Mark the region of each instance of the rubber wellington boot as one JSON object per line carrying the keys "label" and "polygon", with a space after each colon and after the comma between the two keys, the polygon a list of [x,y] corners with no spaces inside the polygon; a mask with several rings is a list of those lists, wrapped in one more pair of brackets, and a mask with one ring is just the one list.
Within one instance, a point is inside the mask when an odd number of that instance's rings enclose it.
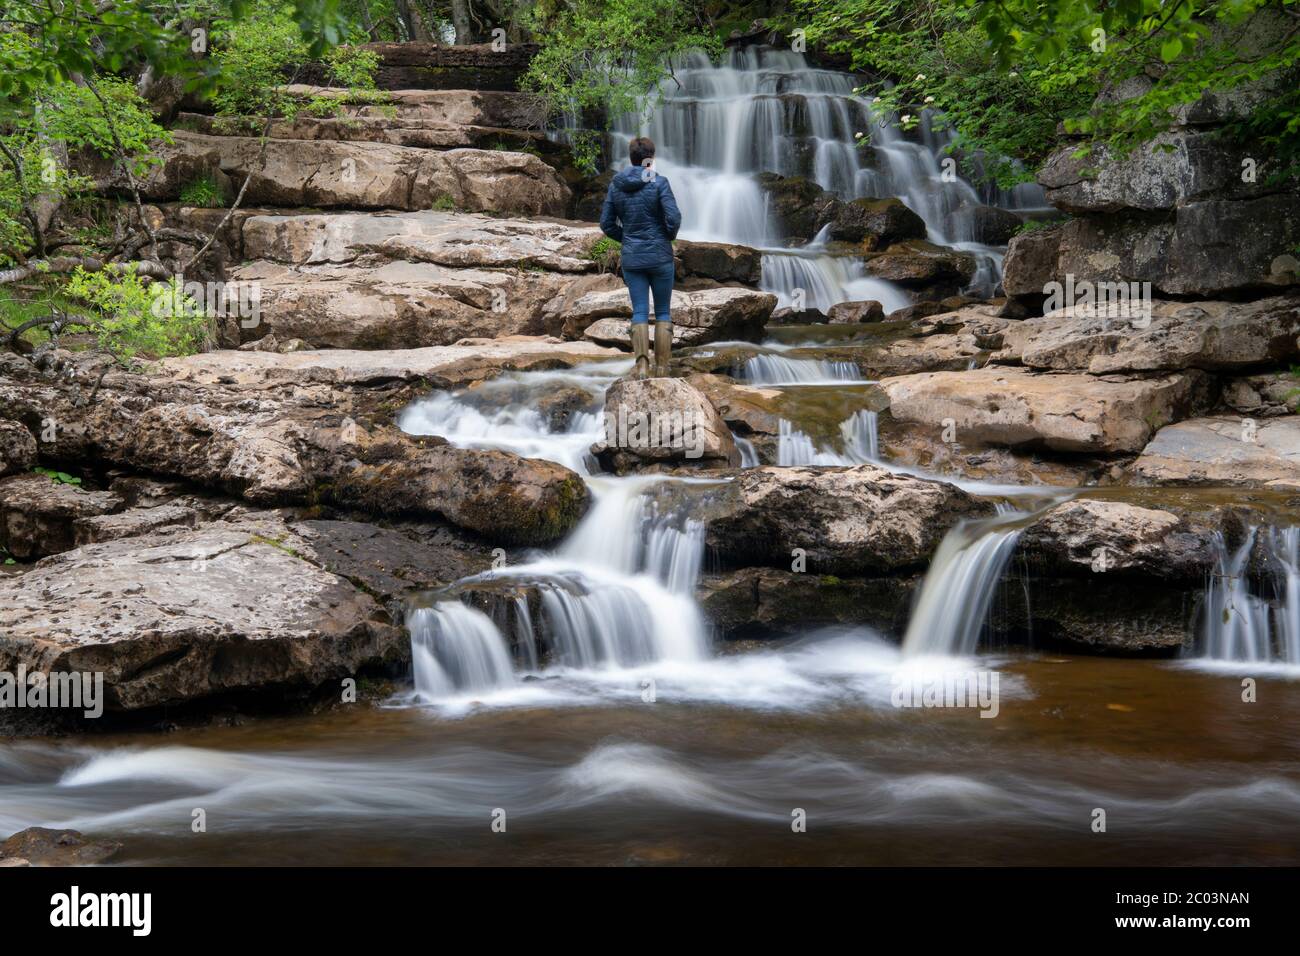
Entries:
{"label": "rubber wellington boot", "polygon": [[645,379],[649,376],[650,356],[650,335],[648,323],[632,323],[631,328],[631,341],[634,358],[634,365],[633,376],[637,379]]}
{"label": "rubber wellington boot", "polygon": [[673,322],[660,320],[655,322],[654,347],[654,373],[656,377],[667,377],[669,373],[669,368],[672,340]]}

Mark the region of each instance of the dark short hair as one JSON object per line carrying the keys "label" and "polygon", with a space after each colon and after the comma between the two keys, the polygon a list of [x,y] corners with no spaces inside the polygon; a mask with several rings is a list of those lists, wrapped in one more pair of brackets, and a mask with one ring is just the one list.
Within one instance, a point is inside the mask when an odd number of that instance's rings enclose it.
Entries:
{"label": "dark short hair", "polygon": [[641,166],[645,160],[654,158],[656,148],[654,142],[646,137],[637,137],[629,143],[629,157],[633,166]]}

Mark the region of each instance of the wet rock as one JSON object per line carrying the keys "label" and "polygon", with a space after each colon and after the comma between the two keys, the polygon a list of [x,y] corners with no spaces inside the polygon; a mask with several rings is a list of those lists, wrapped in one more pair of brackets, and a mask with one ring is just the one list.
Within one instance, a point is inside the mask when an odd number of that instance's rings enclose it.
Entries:
{"label": "wet rock", "polygon": [[1069,652],[1115,656],[1175,656],[1187,641],[1197,619],[1201,588],[1176,587],[1164,582],[1156,588],[1141,580],[1114,574],[1062,577],[1035,574],[1032,589],[1014,586],[1002,590],[1003,599],[995,609],[991,623],[992,634],[1014,643],[1028,643],[1037,648],[1058,648]]}
{"label": "wet rock", "polygon": [[36,464],[38,456],[38,448],[34,437],[28,429],[18,422],[0,419],[0,476],[28,471]]}
{"label": "wet rock", "polygon": [[880,249],[906,240],[926,238],[927,230],[923,219],[897,198],[861,198],[846,202],[834,201],[822,218],[829,218],[831,240],[862,243],[864,250]]}
{"label": "wet rock", "polygon": [[1035,299],[1037,304],[1046,296],[1048,284],[1058,280],[1058,260],[1063,226],[1043,226],[1020,232],[1010,238],[1003,264],[1003,287],[1008,296]]}
{"label": "wet rock", "polygon": [[59,482],[41,474],[22,474],[0,480],[0,544],[17,559],[30,560],[67,550],[74,546],[76,523],[81,519],[107,514],[121,509],[124,503],[117,495],[107,492],[86,490],[76,485]]}
{"label": "wet rock", "polygon": [[1214,566],[1216,558],[1211,529],[1169,512],[1110,500],[1078,499],[1056,506],[1024,530],[1017,545],[1029,561],[1040,562],[1050,573],[1141,574],[1145,579],[1156,578],[1203,582]]}
{"label": "wet rock", "polygon": [[956,251],[921,240],[913,240],[892,245],[882,253],[868,258],[865,267],[872,276],[912,287],[929,286],[945,282],[956,287],[965,285],[973,278],[976,267],[975,259],[971,254]]}
{"label": "wet rock", "polygon": [[682,463],[706,467],[739,466],[740,458],[729,429],[715,408],[701,392],[684,380],[673,378],[652,378],[644,380],[622,379],[608,389],[605,401],[605,439],[592,447],[592,454],[619,472],[634,464],[629,458],[645,463]]}
{"label": "wet rock", "polygon": [[[970,231],[969,240],[989,245],[1005,247],[1024,224],[1024,220],[1014,212],[996,207],[984,205],[968,205],[958,208],[958,215],[966,219]],[[917,238],[925,238],[923,234]]]}
{"label": "wet rock", "polygon": [[1226,416],[1194,419],[1162,428],[1146,446],[1131,468],[1132,475],[1143,481],[1176,484],[1217,484],[1250,487],[1300,489],[1300,418],[1291,416],[1260,421]]}
{"label": "wet rock", "polygon": [[0,844],[0,865],[67,866],[80,866],[97,864],[113,857],[121,848],[122,844],[112,841],[95,841],[87,839],[77,830],[58,830],[40,827],[31,827],[14,834]]}
{"label": "wet rock", "polygon": [[939,314],[949,310],[936,301],[925,300],[889,313],[886,317],[886,321],[893,322],[909,322],[917,319]]}
{"label": "wet rock", "polygon": [[214,525],[198,530],[165,535],[161,538],[138,537],[86,546],[45,560],[22,576],[0,581],[0,668],[11,671],[22,665],[31,670],[103,673],[108,711],[140,709],[253,690],[304,691],[357,674],[360,669],[401,660],[407,648],[406,637],[371,596],[300,557],[275,525]]}
{"label": "wet rock", "polygon": [[905,630],[912,596],[919,583],[919,575],[897,577],[843,578],[828,574],[798,573],[767,568],[745,568],[735,571],[705,576],[695,592],[706,620],[727,640],[736,640],[799,636],[817,628],[836,626],[868,626],[884,634],[901,635]]}
{"label": "wet rock", "polygon": [[592,397],[586,390],[576,387],[561,387],[539,399],[535,407],[553,434],[566,431],[575,413],[586,410],[592,405]]}
{"label": "wet rock", "polygon": [[[757,341],[778,300],[774,295],[749,289],[730,287],[718,287],[689,292],[674,291],[672,298],[673,345],[688,346],[735,339]],[[615,289],[586,295],[574,302],[566,319],[566,335],[570,327],[597,344],[629,348],[629,322],[632,311],[627,291]]]}
{"label": "wet rock", "polygon": [[1036,373],[1017,368],[987,367],[963,372],[933,372],[886,379],[879,384],[891,399],[890,414],[897,420],[936,426],[951,424],[957,441],[1010,446],[1039,446],[1057,451],[1108,454],[1140,451],[1160,427],[1194,414],[1208,403],[1207,377],[1196,371],[1151,377],[1093,376],[1063,373]]}
{"label": "wet rock", "polygon": [[675,251],[683,276],[699,276],[723,282],[737,282],[749,285],[757,285],[762,279],[762,254],[750,247],[723,243],[679,241]]}
{"label": "wet rock", "polygon": [[1149,315],[1135,299],[1118,314],[1106,304],[1060,309],[1039,318],[1009,324],[1004,331],[1004,350],[995,356],[994,361],[1010,359],[1035,368],[1086,371],[1096,375],[1129,371],[1154,371],[1193,368],[1225,370],[1288,362],[1300,358],[1300,295],[1286,295],[1244,303],[1216,301],[1190,303],[1163,301],[1148,303]]}
{"label": "wet rock", "polygon": [[848,324],[871,323],[884,321],[884,310],[880,302],[872,300],[844,302],[831,306],[828,315],[828,323],[833,324]]}
{"label": "wet rock", "polygon": [[923,567],[948,529],[959,519],[990,513],[991,507],[949,484],[898,475],[869,464],[850,468],[768,467],[742,470],[719,493],[715,511],[709,515],[707,541],[710,551],[727,567],[762,565],[790,569],[802,550],[808,573],[843,575],[866,574]]}
{"label": "wet rock", "polygon": [[774,173],[760,173],[755,178],[758,186],[766,195],[772,215],[783,237],[811,240],[828,218],[827,213],[838,200],[812,181],[801,177],[784,177]]}

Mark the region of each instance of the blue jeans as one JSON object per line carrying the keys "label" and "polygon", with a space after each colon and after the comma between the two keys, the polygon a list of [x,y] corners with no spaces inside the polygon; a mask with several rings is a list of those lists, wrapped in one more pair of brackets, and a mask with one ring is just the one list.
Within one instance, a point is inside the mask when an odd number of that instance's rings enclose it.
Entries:
{"label": "blue jeans", "polygon": [[646,270],[623,269],[623,276],[631,297],[633,312],[631,323],[647,323],[649,312],[649,293],[653,290],[655,316],[657,321],[671,322],[670,306],[674,277],[674,263],[670,262],[660,266]]}

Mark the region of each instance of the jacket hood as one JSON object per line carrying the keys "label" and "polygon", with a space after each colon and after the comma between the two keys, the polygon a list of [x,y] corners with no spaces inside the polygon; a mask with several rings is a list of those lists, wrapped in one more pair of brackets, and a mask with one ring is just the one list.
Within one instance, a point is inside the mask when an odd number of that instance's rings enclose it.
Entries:
{"label": "jacket hood", "polygon": [[614,180],[620,190],[625,192],[632,193],[644,188],[649,182],[643,178],[643,167],[629,166],[619,172]]}

